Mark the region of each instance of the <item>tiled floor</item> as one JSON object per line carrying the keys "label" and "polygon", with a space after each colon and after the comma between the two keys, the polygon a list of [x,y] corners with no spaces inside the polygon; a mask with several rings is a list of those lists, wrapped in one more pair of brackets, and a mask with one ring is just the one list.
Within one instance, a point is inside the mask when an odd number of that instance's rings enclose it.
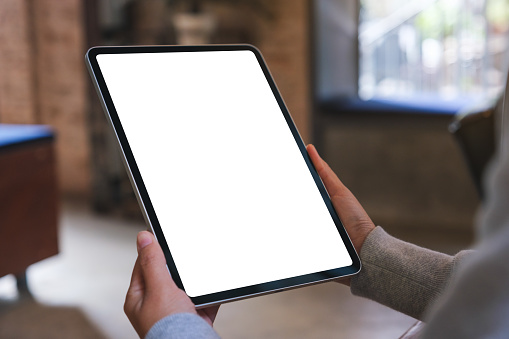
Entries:
{"label": "tiled floor", "polygon": [[[62,212],[61,227],[61,254],[34,265],[28,269],[29,288],[40,303],[50,305],[76,306],[82,309],[91,321],[109,338],[137,338],[136,334],[123,313],[122,307],[132,268],[136,256],[135,239],[137,232],[145,228],[143,222],[95,215],[86,209],[77,205],[65,205]],[[215,327],[224,338],[397,338],[416,320],[370,301],[352,296],[347,287],[336,283],[327,283],[223,305],[219,312]],[[14,299],[16,295],[14,278],[8,276],[0,279],[0,299]]]}

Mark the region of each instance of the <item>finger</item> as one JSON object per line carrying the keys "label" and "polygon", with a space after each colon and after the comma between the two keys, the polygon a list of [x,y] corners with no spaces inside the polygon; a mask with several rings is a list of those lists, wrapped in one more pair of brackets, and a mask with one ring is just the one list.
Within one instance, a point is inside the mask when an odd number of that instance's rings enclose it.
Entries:
{"label": "finger", "polygon": [[143,281],[143,277],[139,260],[139,258],[137,258],[134,266],[131,278],[130,286],[129,287],[129,291],[133,292],[138,291],[143,291],[144,285]]}
{"label": "finger", "polygon": [[328,192],[331,199],[339,199],[343,200],[347,199],[351,199],[353,195],[340,180],[325,161],[320,157],[316,149],[313,145],[308,145],[306,148],[315,168],[326,188]]}
{"label": "finger", "polygon": [[156,293],[169,288],[177,288],[177,287],[171,278],[167,268],[165,258],[161,248],[152,234],[146,231],[143,231],[138,234],[137,241],[139,257],[139,264],[143,279],[146,294]]}
{"label": "finger", "polygon": [[306,148],[313,163],[328,192],[334,206],[340,217],[344,222],[355,221],[362,219],[369,218],[363,208],[355,197],[340,180],[330,167],[319,155],[316,149],[313,145],[308,145]]}
{"label": "finger", "polygon": [[345,194],[346,187],[342,183],[326,162],[320,157],[314,145],[309,144],[306,148],[315,168],[327,189],[328,192],[331,197],[336,195]]}
{"label": "finger", "polygon": [[140,303],[143,299],[143,295],[144,287],[143,278],[138,258],[137,257],[133,270],[131,280],[126,296],[124,304],[124,312],[129,316]]}

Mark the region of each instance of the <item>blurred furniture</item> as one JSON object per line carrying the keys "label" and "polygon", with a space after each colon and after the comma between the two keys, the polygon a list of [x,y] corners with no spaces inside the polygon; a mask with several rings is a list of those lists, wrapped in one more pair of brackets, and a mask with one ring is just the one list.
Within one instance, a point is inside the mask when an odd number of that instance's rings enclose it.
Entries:
{"label": "blurred furniture", "polygon": [[26,270],[28,266],[58,253],[58,236],[57,232],[58,216],[58,195],[54,146],[54,135],[51,129],[44,126],[32,125],[10,125],[0,124],[0,277],[9,274],[15,274],[20,292],[27,291],[26,278]]}
{"label": "blurred furniture", "polygon": [[496,107],[496,103],[490,103],[475,107],[462,112],[458,113],[449,127],[449,131],[454,135],[461,149],[472,177],[479,196],[483,199],[483,174],[486,167],[495,152],[495,121],[494,114]]}
{"label": "blurred furniture", "polygon": [[323,149],[325,142],[324,137],[328,128],[333,126],[345,123],[350,117],[361,116],[366,119],[366,123],[371,120],[382,117],[385,121],[395,120],[404,121],[402,120],[415,121],[415,124],[420,125],[422,119],[430,121],[433,119],[444,121],[446,125],[452,116],[456,116],[457,112],[462,112],[474,105],[475,101],[470,101],[464,98],[455,100],[445,100],[441,99],[436,95],[425,95],[395,100],[387,99],[375,99],[365,100],[355,97],[344,97],[338,96],[325,99],[316,99],[314,110],[314,127],[313,142],[318,149]]}

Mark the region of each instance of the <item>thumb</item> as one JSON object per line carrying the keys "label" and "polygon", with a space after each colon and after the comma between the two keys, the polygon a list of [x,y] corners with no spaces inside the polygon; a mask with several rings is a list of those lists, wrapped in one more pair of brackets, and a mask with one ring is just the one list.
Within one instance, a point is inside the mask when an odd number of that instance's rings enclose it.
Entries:
{"label": "thumb", "polygon": [[313,145],[308,145],[306,148],[313,164],[315,168],[326,188],[332,200],[342,201],[352,199],[353,195],[340,180],[325,161],[320,157],[316,149]]}
{"label": "thumb", "polygon": [[172,279],[168,271],[165,258],[161,248],[152,234],[147,231],[143,231],[137,234],[137,245],[140,269],[142,273],[145,286],[145,293],[148,294],[160,292],[163,288],[173,287],[177,288]]}
{"label": "thumb", "polygon": [[308,145],[307,148],[308,153],[316,169],[326,188],[334,206],[342,221],[349,223],[355,223],[361,220],[370,220],[368,216],[361,205],[355,197],[341,181],[324,160],[319,155],[316,149],[313,145]]}
{"label": "thumb", "polygon": [[340,180],[325,161],[321,159],[317,151],[313,145],[308,145],[307,150],[310,158],[325,186],[328,192],[334,207],[345,227],[358,254],[364,241],[367,236],[375,226],[362,206],[355,197]]}

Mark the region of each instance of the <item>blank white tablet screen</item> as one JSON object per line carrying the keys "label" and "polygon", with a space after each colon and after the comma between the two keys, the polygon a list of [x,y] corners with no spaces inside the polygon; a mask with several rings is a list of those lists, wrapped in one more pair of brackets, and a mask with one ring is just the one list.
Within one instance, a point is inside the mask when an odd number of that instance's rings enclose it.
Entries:
{"label": "blank white tablet screen", "polygon": [[302,156],[255,55],[250,51],[208,51],[198,52],[145,53],[99,55],[97,59],[106,83],[186,292],[193,297],[352,265],[350,257]]}

